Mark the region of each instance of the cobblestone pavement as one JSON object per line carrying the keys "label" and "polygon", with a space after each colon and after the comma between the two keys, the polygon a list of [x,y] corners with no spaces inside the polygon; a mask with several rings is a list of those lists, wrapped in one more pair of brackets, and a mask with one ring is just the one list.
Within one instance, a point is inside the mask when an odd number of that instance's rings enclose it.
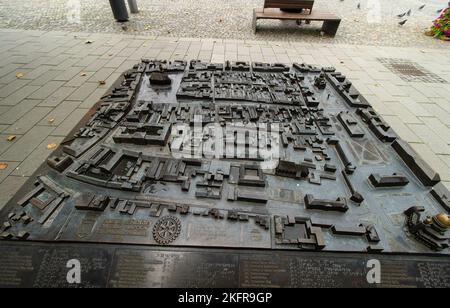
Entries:
{"label": "cobblestone pavement", "polygon": [[[314,8],[336,13],[343,18],[338,34],[335,38],[321,37],[319,33],[320,23],[313,22],[310,26],[303,25],[300,32],[294,21],[259,21],[259,32],[254,36],[251,24],[253,8],[262,8],[263,0],[136,0],[142,12],[131,17],[130,23],[122,24],[114,22],[108,0],[22,0],[18,1],[0,0],[0,28],[77,31],[94,32],[121,33],[160,36],[233,39],[280,41],[301,41],[332,44],[355,44],[391,46],[449,47],[449,43],[426,37],[423,33],[438,15],[437,10],[446,7],[448,0],[316,0]],[[379,7],[381,13],[379,22],[369,24],[368,17]],[[72,13],[79,3],[81,10],[79,21]],[[412,13],[410,17],[398,18],[398,14],[407,12],[410,8]],[[397,22],[408,19],[405,25],[401,27]],[[427,4],[422,10],[418,10],[423,4]],[[359,2],[362,9],[356,8]]]}
{"label": "cobblestone pavement", "polygon": [[[35,170],[50,154],[53,147],[48,145],[59,144],[81,118],[96,102],[119,75],[142,58],[173,59],[198,59],[215,62],[230,60],[277,62],[285,63],[302,62],[324,66],[334,66],[350,78],[359,90],[401,137],[405,140],[435,169],[440,173],[443,181],[450,189],[450,104],[448,96],[450,92],[450,53],[444,53],[438,49],[357,46],[351,45],[334,45],[288,42],[273,43],[262,41],[247,42],[236,40],[207,40],[163,37],[151,38],[143,36],[108,34],[96,34],[10,30],[0,30],[0,209]],[[377,59],[386,57],[414,61],[444,80],[448,83],[407,82],[394,74]],[[15,140],[7,141],[9,136],[15,136]],[[104,85],[98,81],[106,81]]]}

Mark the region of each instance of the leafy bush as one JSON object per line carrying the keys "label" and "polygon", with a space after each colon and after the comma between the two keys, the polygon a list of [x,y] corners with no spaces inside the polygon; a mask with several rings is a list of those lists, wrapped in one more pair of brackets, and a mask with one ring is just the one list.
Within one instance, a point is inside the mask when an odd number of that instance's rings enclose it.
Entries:
{"label": "leafy bush", "polygon": [[448,8],[447,8],[441,12],[443,13],[433,22],[433,26],[431,28],[429,32],[429,35],[443,40],[450,41],[450,1],[448,4]]}

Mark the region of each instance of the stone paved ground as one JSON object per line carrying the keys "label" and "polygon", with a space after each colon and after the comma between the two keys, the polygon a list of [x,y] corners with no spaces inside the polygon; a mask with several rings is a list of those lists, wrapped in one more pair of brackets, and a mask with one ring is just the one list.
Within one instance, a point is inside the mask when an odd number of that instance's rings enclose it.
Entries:
{"label": "stone paved ground", "polygon": [[[321,37],[317,31],[320,27],[320,23],[314,23],[299,32],[295,22],[260,21],[260,30],[255,36],[252,31],[251,18],[253,9],[262,7],[263,0],[137,0],[141,13],[133,16],[125,29],[113,20],[108,0],[24,0],[17,1],[0,0],[0,28],[77,31],[139,34],[163,36],[232,39],[283,41],[304,41],[317,43],[398,46],[449,47],[449,43],[426,37],[423,33],[438,15],[437,10],[447,6],[447,0],[315,0],[316,9],[334,12],[343,18],[338,34],[335,38]],[[379,8],[381,20],[375,23],[368,23],[368,17],[373,8]],[[397,23],[402,20],[395,16],[408,10],[412,9],[412,14],[402,28]],[[81,9],[80,22],[70,22],[75,20],[70,13],[78,2]],[[423,10],[418,9],[422,4],[427,4]],[[361,3],[361,9],[357,9],[357,3]]]}
{"label": "stone paved ground", "polygon": [[[59,144],[74,126],[120,74],[144,57],[162,59],[200,59],[205,61],[220,62],[232,60],[276,62],[288,63],[303,62],[324,66],[334,66],[348,76],[374,107],[395,130],[404,139],[434,168],[440,172],[442,178],[450,189],[450,82],[450,53],[444,53],[439,49],[384,47],[375,48],[367,46],[314,44],[298,42],[280,42],[196,39],[105,34],[95,34],[8,30],[0,30],[0,164],[7,164],[6,169],[0,171],[0,209],[53,150],[46,148],[50,144]],[[412,60],[446,80],[446,84],[413,82],[404,81],[392,73],[376,60],[379,56]],[[17,136],[14,141],[6,141],[10,135]],[[106,81],[105,86],[98,83],[102,80]],[[86,44],[89,39],[93,44]]]}

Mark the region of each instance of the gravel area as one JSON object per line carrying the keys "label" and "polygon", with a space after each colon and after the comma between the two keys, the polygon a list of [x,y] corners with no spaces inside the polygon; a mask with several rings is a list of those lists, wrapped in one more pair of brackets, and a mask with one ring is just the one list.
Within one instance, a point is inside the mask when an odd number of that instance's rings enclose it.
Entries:
{"label": "gravel area", "polygon": [[[408,46],[434,48],[449,48],[449,43],[425,36],[424,32],[438,15],[437,10],[445,7],[449,0],[316,0],[315,9],[333,12],[342,17],[343,20],[335,38],[320,35],[320,23],[314,22],[310,25],[297,26],[293,21],[258,21],[259,31],[254,35],[251,27],[252,9],[262,7],[264,0],[137,0],[140,10],[139,14],[132,15],[129,22],[121,24],[114,22],[108,0],[22,0],[18,1],[0,0],[0,28],[30,29],[39,30],[56,30],[80,32],[99,32],[182,37],[279,41],[299,41],[317,43],[358,44],[380,46]],[[70,17],[70,7],[78,4],[81,9],[78,20]],[[370,11],[375,11],[379,8],[379,20],[369,23]],[[411,8],[411,16],[398,19],[397,14],[407,12]],[[399,21],[408,19],[404,26],[399,26]],[[422,10],[418,10],[423,4],[427,5]]]}

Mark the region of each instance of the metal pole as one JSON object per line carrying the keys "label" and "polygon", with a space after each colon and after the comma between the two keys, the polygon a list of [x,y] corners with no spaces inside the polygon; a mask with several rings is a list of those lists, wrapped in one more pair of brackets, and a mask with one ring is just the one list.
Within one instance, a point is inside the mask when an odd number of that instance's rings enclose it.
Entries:
{"label": "metal pole", "polygon": [[130,11],[133,14],[137,14],[139,11],[136,0],[128,0],[128,3]]}
{"label": "metal pole", "polygon": [[114,18],[119,22],[124,22],[128,21],[129,17],[127,8],[124,0],[109,0],[110,2],[111,8],[113,12]]}

